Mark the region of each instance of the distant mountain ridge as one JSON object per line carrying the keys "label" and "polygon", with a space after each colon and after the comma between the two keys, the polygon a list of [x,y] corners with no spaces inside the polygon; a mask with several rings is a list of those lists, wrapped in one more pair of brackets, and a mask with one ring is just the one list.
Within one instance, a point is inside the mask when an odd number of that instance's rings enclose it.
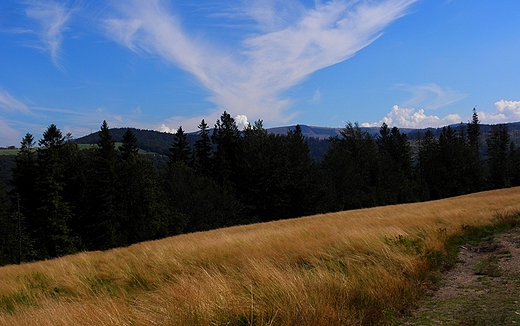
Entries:
{"label": "distant mountain ridge", "polygon": [[[138,140],[137,146],[142,149],[147,151],[165,155],[169,153],[168,149],[172,146],[174,139],[174,134],[163,132],[130,128],[134,133]],[[317,158],[321,156],[324,150],[323,146],[317,146],[315,145],[332,137],[339,136],[342,128],[322,127],[316,126],[300,125],[303,135],[308,138],[310,147],[312,152],[316,149],[317,153],[312,153],[313,157]],[[443,127],[437,128],[424,128],[420,129],[406,128],[399,128],[400,132],[405,133],[410,140],[414,140],[423,135],[429,130],[437,137],[440,135]],[[511,139],[518,147],[520,144],[520,122],[506,123],[510,134]],[[96,144],[99,138],[98,131],[74,140],[79,144]],[[275,134],[286,134],[288,130],[294,130],[296,125],[267,128],[267,132]],[[116,142],[121,142],[123,134],[129,128],[115,128],[110,129],[112,136]],[[362,127],[361,129],[375,136],[379,133],[379,127]],[[188,142],[193,145],[199,136],[197,132],[187,133]],[[484,137],[494,126],[489,124],[481,124],[481,132]],[[455,129],[459,128],[460,124],[449,125]]]}

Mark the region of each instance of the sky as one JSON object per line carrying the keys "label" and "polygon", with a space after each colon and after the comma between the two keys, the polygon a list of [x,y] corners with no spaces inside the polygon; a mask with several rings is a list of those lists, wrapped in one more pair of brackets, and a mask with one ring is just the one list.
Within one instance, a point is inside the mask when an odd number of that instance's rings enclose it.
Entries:
{"label": "sky", "polygon": [[241,127],[261,119],[265,128],[296,124],[327,127],[343,127],[349,122],[357,122],[363,126],[380,126],[383,122],[401,128],[439,127],[450,124],[470,121],[474,107],[481,122],[491,124],[520,121],[520,30],[518,26],[519,0],[480,1],[454,0],[159,0],[0,0],[0,146],[19,145],[25,133],[31,133],[37,141],[49,124],[56,124],[64,134],[69,132],[77,138],[98,130],[105,119],[112,128],[125,127],[174,132],[181,126],[188,132],[195,131],[203,118],[212,127],[224,111],[232,115]]}

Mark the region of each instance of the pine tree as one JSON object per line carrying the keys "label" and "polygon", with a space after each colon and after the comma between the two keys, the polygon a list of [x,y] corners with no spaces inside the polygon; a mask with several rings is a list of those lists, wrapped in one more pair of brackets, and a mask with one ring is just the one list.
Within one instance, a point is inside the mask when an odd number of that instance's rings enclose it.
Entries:
{"label": "pine tree", "polygon": [[17,219],[17,214],[13,213],[10,207],[6,191],[6,187],[4,180],[3,172],[0,168],[0,266],[10,264],[19,263],[21,259],[19,251],[19,233]]}
{"label": "pine tree", "polygon": [[28,220],[32,220],[32,218],[35,213],[36,209],[34,200],[35,196],[34,189],[35,191],[36,178],[38,174],[38,169],[35,154],[36,153],[33,147],[35,144],[33,136],[29,133],[27,133],[21,142],[21,146],[15,159],[15,166],[13,169],[12,183],[14,187],[11,197],[16,206],[20,206],[20,211]]}
{"label": "pine tree", "polygon": [[381,189],[379,193],[383,204],[393,204],[409,202],[416,200],[413,178],[411,162],[411,152],[409,143],[406,135],[401,133],[397,127],[389,128],[384,122],[380,129],[380,133],[376,140],[378,151],[378,155],[380,174],[380,179],[379,186]]}
{"label": "pine tree", "polygon": [[214,170],[214,175],[217,181],[226,187],[232,189],[237,180],[237,175],[240,153],[240,132],[234,119],[225,111],[224,112],[216,123],[213,131],[212,138],[213,143],[216,144],[216,152],[214,158],[214,162],[213,166]]}
{"label": "pine tree", "polygon": [[182,128],[182,126],[180,126],[177,131],[174,137],[174,141],[173,145],[169,149],[170,152],[169,157],[169,164],[178,163],[182,163],[188,165],[191,157],[191,148],[187,140],[187,135]]}
{"label": "pine tree", "polygon": [[509,159],[510,139],[507,126],[504,124],[494,125],[486,141],[488,146],[488,165],[490,173],[490,178],[491,184],[494,189],[506,187],[510,186],[509,164],[510,165]]}
{"label": "pine tree", "polygon": [[323,165],[327,173],[327,180],[332,187],[336,197],[335,201],[336,205],[335,209],[340,210],[368,207],[373,206],[377,204],[377,187],[378,176],[377,167],[376,146],[372,136],[367,132],[362,130],[357,123],[353,124],[349,122],[345,128],[339,132],[341,137],[330,138],[331,144],[324,158]]}
{"label": "pine tree", "polygon": [[122,145],[118,147],[120,152],[121,152],[121,156],[123,160],[129,160],[134,158],[137,157],[139,149],[137,145],[137,138],[130,128],[128,128],[123,135],[122,141]]}
{"label": "pine tree", "polygon": [[121,219],[119,210],[117,208],[117,192],[120,186],[117,182],[115,143],[109,129],[106,121],[103,121],[99,134],[98,146],[95,151],[91,168],[91,177],[89,189],[90,193],[89,197],[89,213],[85,215],[82,224],[86,226],[82,236],[85,240],[88,250],[95,250],[112,248],[124,244],[124,235],[121,235],[120,228]]}
{"label": "pine tree", "polygon": [[211,139],[209,133],[209,128],[204,119],[203,119],[198,126],[199,132],[199,139],[195,143],[195,148],[193,153],[194,159],[193,159],[195,167],[206,175],[209,175],[211,168],[211,160],[212,152]]}
{"label": "pine tree", "polygon": [[480,122],[475,108],[473,108],[472,121],[468,123],[467,128],[467,135],[469,147],[469,165],[468,170],[469,178],[471,181],[470,187],[470,191],[473,192],[484,190],[484,177],[483,164],[481,156],[481,145],[480,136],[481,138]]}
{"label": "pine tree", "polygon": [[60,130],[52,123],[43,134],[43,138],[39,142],[40,148],[37,150],[38,174],[36,181],[36,197],[37,207],[35,217],[32,221],[28,221],[28,229],[32,237],[35,241],[38,259],[43,259],[60,256],[71,253],[75,251],[73,239],[70,233],[69,223],[73,216],[70,204],[63,198],[65,183],[64,166],[61,157],[61,150],[64,143],[64,138]]}
{"label": "pine tree", "polygon": [[158,190],[155,169],[153,163],[149,160],[138,155],[137,138],[131,130],[128,128],[123,136],[123,144],[118,148],[121,153],[117,166],[118,171],[116,184],[118,185],[117,197],[118,213],[120,219],[119,228],[120,245],[126,245],[138,242],[152,239],[158,234],[159,220],[158,198],[157,193]]}

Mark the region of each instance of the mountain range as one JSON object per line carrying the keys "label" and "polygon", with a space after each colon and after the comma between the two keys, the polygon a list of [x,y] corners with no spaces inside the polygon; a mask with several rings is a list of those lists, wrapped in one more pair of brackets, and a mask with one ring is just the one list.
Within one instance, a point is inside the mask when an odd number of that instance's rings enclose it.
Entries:
{"label": "mountain range", "polygon": [[[137,146],[143,150],[149,152],[163,155],[167,155],[174,140],[174,134],[163,132],[130,128],[138,139]],[[331,137],[339,136],[342,128],[321,127],[317,126],[300,125],[303,135],[307,138],[311,151],[311,155],[315,158],[320,158],[325,152],[328,147],[327,140]],[[438,128],[426,128],[422,129],[400,128],[400,132],[405,133],[410,140],[415,140],[424,135],[428,129],[437,137],[441,134],[442,127]],[[506,123],[508,128],[511,140],[518,146],[520,145],[520,122]],[[96,144],[99,138],[98,131],[74,140],[79,144]],[[279,134],[286,134],[288,130],[294,130],[295,125],[276,127],[267,129],[268,133]],[[129,128],[115,128],[110,129],[112,136],[116,142],[121,142],[123,134]],[[489,124],[481,124],[480,127],[484,139],[494,126]],[[187,133],[188,142],[193,145],[198,138],[198,132]],[[379,127],[360,128],[375,136],[379,133]],[[458,129],[460,124],[449,126],[454,129]]]}

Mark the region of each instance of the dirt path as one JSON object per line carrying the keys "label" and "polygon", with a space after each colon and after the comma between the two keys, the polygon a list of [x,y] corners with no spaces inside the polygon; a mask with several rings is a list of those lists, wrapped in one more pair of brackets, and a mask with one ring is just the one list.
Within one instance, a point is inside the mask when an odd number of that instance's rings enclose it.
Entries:
{"label": "dirt path", "polygon": [[482,242],[477,246],[465,245],[461,247],[456,266],[445,274],[438,290],[433,293],[419,304],[419,308],[400,321],[398,325],[520,325],[520,227],[505,233],[495,235],[493,239],[488,239]]}

